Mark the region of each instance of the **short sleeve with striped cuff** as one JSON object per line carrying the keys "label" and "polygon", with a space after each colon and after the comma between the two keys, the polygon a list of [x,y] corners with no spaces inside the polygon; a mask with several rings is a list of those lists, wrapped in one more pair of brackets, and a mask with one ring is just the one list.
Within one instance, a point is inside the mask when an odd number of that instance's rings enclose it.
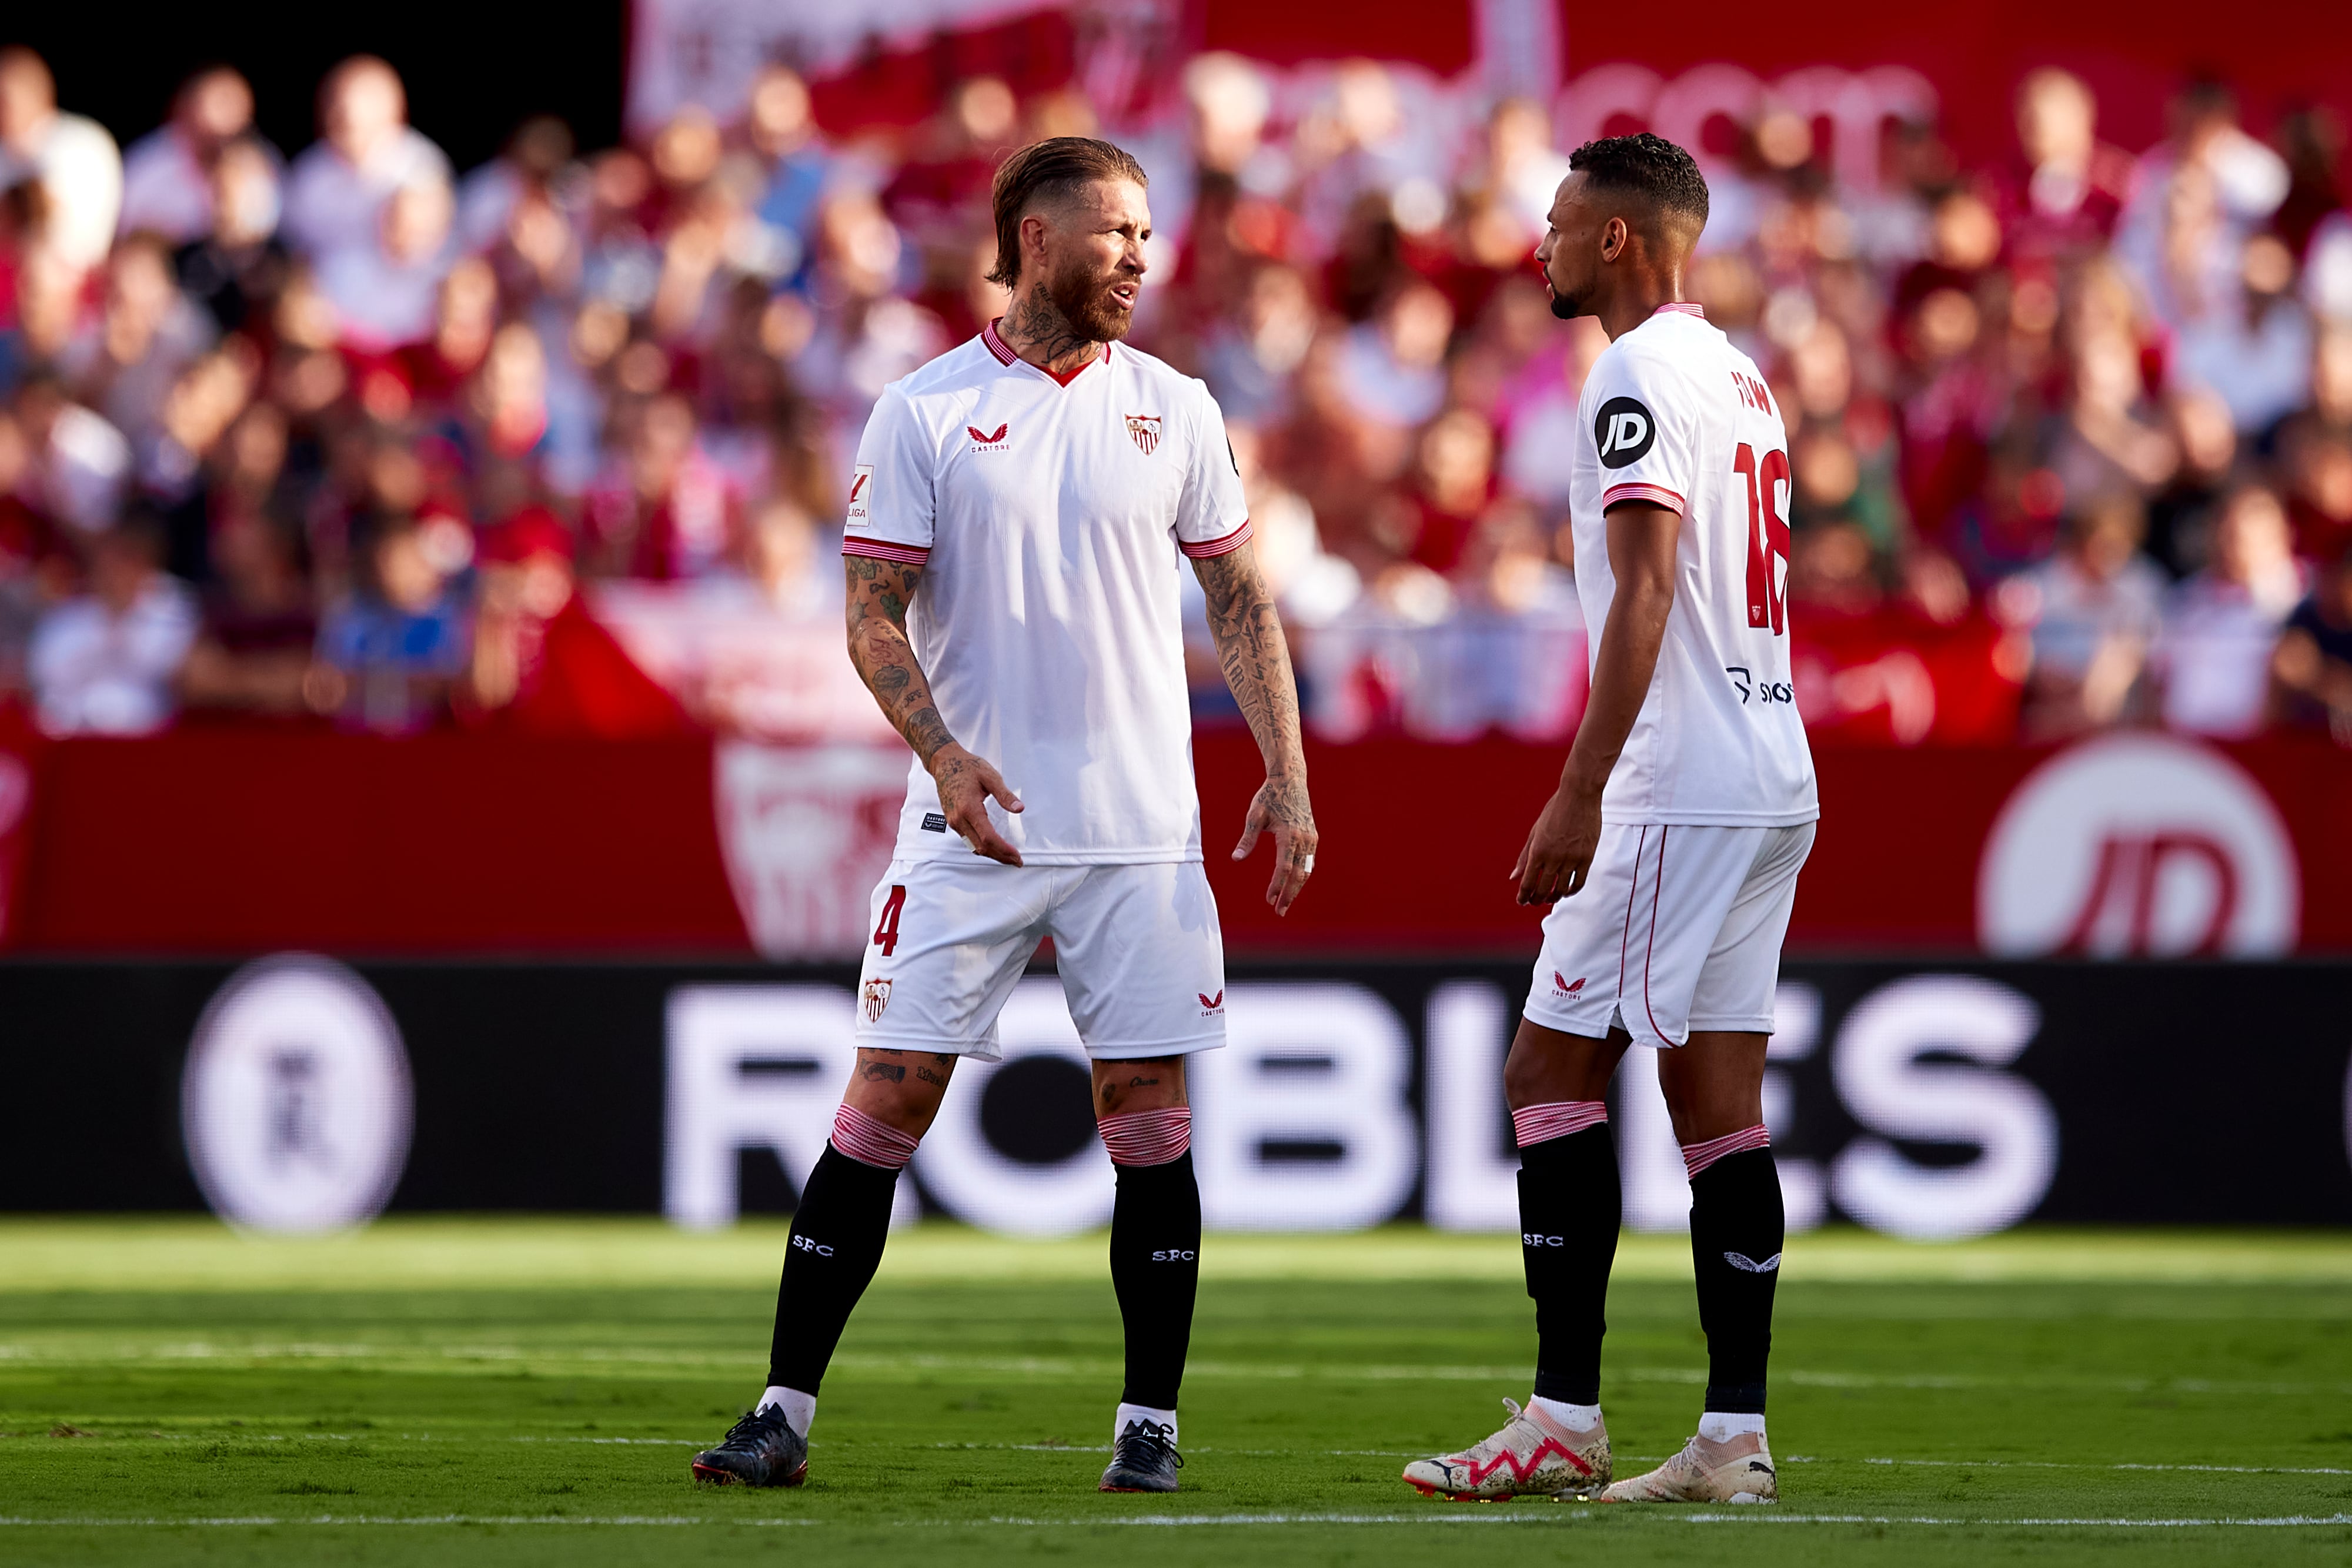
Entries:
{"label": "short sleeve with striped cuff", "polygon": [[1697,430],[1686,379],[1679,368],[1629,343],[1626,351],[1606,354],[1596,363],[1581,402],[1590,420],[1593,450],[1601,465],[1602,511],[1622,502],[1646,502],[1688,517],[1696,486]]}
{"label": "short sleeve with striped cuff", "polygon": [[1222,413],[1202,382],[1190,381],[1195,433],[1174,525],[1179,548],[1183,555],[1196,560],[1226,555],[1250,541],[1252,530],[1238,471],[1225,431]]}
{"label": "short sleeve with striped cuff", "polygon": [[924,565],[935,538],[934,460],[930,441],[908,398],[895,383],[885,390],[867,423],[857,452],[845,519],[843,555],[875,558],[911,565]]}

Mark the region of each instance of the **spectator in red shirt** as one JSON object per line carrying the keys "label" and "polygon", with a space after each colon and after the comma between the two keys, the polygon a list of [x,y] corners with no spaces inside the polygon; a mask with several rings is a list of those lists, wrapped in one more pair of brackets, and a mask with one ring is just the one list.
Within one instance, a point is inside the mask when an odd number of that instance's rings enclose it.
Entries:
{"label": "spectator in red shirt", "polygon": [[2288,420],[2279,434],[2278,451],[2288,492],[2288,503],[2297,554],[2311,561],[2333,561],[2352,547],[2352,325],[2336,325],[2321,332],[2314,347],[2310,407]]}
{"label": "spectator in red shirt", "polygon": [[488,533],[484,541],[469,663],[458,698],[458,715],[466,723],[495,725],[530,734],[612,738],[683,733],[690,727],[677,702],[636,666],[609,632],[589,614],[575,588],[572,538],[551,512],[530,507]]}
{"label": "spectator in red shirt", "polygon": [[422,416],[427,417],[447,411],[468,379],[484,364],[499,323],[497,278],[488,264],[477,256],[457,262],[439,284],[430,337],[398,348],[390,358],[389,368],[401,379]]}
{"label": "spectator in red shirt", "polygon": [[588,519],[594,559],[602,573],[667,581],[701,575],[719,559],[733,535],[740,500],[723,473],[700,448],[693,404],[681,395],[667,392],[650,401],[637,416],[624,464],[591,492]]}
{"label": "spectator in red shirt", "polygon": [[1436,418],[1423,433],[1417,444],[1411,502],[1415,518],[1410,559],[1442,574],[1450,574],[1462,560],[1466,545],[1495,495],[1493,432],[1484,418],[1470,410],[1456,408]]}
{"label": "spectator in red shirt", "polygon": [[183,705],[190,711],[289,716],[334,706],[341,683],[313,662],[319,627],[298,539],[293,532],[270,517],[248,515],[231,517],[214,533],[211,555],[215,579],[202,601],[200,630],[177,680]]}
{"label": "spectator in red shirt", "polygon": [[2020,159],[1992,182],[2013,261],[2025,266],[2046,265],[2105,244],[2113,233],[2131,188],[2135,162],[2128,153],[2096,139],[2096,99],[2081,78],[2055,67],[2031,70],[2019,85],[2014,102]]}

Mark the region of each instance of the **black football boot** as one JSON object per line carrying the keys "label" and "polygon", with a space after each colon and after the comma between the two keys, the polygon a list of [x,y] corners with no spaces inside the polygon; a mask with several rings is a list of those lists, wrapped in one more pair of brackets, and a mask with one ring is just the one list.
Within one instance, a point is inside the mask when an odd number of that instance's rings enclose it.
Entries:
{"label": "black football boot", "polygon": [[1098,1490],[1108,1492],[1174,1492],[1180,1489],[1176,1473],[1183,1462],[1173,1442],[1175,1427],[1143,1419],[1130,1420],[1118,1437],[1111,1461],[1101,1478]]}
{"label": "black football boot", "polygon": [[801,1485],[807,1475],[807,1439],[793,1430],[779,1409],[772,1406],[753,1410],[736,1423],[719,1445],[695,1456],[691,1470],[697,1481],[760,1487],[790,1487]]}

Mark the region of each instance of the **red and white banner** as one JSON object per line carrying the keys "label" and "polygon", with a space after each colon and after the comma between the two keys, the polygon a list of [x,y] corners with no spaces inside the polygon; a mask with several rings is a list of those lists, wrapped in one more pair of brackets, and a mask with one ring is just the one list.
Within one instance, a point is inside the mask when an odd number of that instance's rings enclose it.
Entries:
{"label": "red and white banner", "polygon": [[[0,857],[23,855],[4,939],[18,952],[236,954],[298,948],[349,954],[761,954],[780,959],[854,957],[866,938],[868,894],[889,856],[907,758],[898,747],[773,747],[705,740],[572,741],[457,732],[408,740],[189,729],[140,741],[68,740],[0,756],[0,817],[31,826],[0,832]],[[2051,748],[1816,745],[1824,818],[1801,886],[1790,944],[1799,952],[2257,956],[2352,950],[2352,751],[2305,737],[2218,747],[2165,736],[2129,733]],[[1245,732],[1216,729],[1195,740],[1211,873],[1228,944],[1237,956],[1531,953],[1538,915],[1513,904],[1507,873],[1531,820],[1555,784],[1563,749],[1496,738],[1448,747],[1385,738],[1307,748],[1321,844],[1316,883],[1286,919],[1265,907],[1266,852],[1237,865],[1226,857],[1262,768]]]}
{"label": "red and white banner", "polygon": [[870,0],[855,7],[775,4],[772,0],[633,0],[626,125],[644,136],[688,101],[727,117],[739,112],[757,66],[772,57],[793,61],[812,77],[819,120],[838,132],[877,123],[910,125],[933,110],[958,78],[993,73],[1024,92],[1077,84],[1117,126],[1143,103],[1168,107],[1171,60],[1193,49],[1226,49],[1289,68],[1360,57],[1395,62],[1475,96],[1506,90],[1557,98],[1563,145],[1612,128],[1643,125],[1700,148],[1721,141],[1717,116],[1748,118],[1763,92],[1828,121],[1841,181],[1865,191],[1877,183],[1883,119],[1933,110],[1963,162],[1977,166],[2010,156],[2014,147],[2011,94],[2028,68],[2056,64],[2082,75],[2099,98],[2102,137],[2136,152],[2163,137],[2166,102],[2191,72],[2212,73],[2233,86],[2258,131],[2287,107],[2324,103],[2352,120],[2352,30],[2339,4],[2287,0],[2242,22],[2194,0],[2084,0],[2058,7],[2028,0],[1987,0],[1970,6],[1908,6],[1835,0],[1798,7],[1756,5],[1745,0],[1687,0],[1665,19],[1643,7],[1553,0],[1356,0],[1346,7],[1265,5],[1257,0],[1098,0],[1042,5],[1032,0]]}

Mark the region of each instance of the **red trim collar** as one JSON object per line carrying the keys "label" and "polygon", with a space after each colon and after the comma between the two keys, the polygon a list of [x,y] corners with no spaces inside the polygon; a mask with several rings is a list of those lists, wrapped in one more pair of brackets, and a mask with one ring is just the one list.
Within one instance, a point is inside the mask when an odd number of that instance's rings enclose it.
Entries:
{"label": "red trim collar", "polygon": [[[982,337],[984,345],[993,356],[1008,368],[1017,363],[1027,363],[1005,343],[997,330],[1001,317],[993,319],[983,327]],[[1103,343],[1101,354],[1066,373],[1034,365],[1028,368],[1038,371],[1066,388],[1080,374],[1097,362],[1107,363],[1110,353],[1110,344]]]}
{"label": "red trim collar", "polygon": [[1703,320],[1706,318],[1703,306],[1695,302],[1675,301],[1662,304],[1654,314],[1661,314],[1671,312],[1691,315]]}

